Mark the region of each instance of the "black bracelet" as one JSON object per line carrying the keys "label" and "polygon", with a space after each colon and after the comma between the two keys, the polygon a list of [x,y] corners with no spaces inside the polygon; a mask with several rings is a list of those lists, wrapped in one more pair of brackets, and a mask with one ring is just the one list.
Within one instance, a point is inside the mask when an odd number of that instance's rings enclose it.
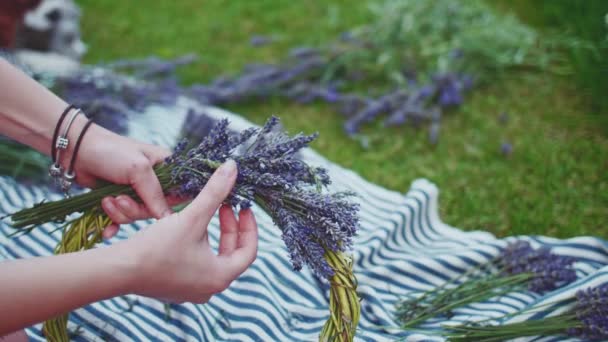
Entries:
{"label": "black bracelet", "polygon": [[56,162],[55,158],[56,154],[56,141],[59,134],[59,131],[62,124],[66,116],[69,112],[71,110],[75,108],[75,106],[71,104],[63,111],[63,112],[60,117],[54,131],[52,141],[51,152],[52,162]]}
{"label": "black bracelet", "polygon": [[90,119],[85,125],[82,130],[77,140],[68,169],[64,174],[61,184],[62,190],[67,194],[73,182],[76,177],[74,170],[76,160],[79,149],[80,149],[81,143],[85,134],[92,124],[94,123],[92,119]]}
{"label": "black bracelet", "polygon": [[53,135],[51,143],[51,153],[52,163],[49,169],[49,175],[54,178],[61,177],[61,168],[58,164],[58,162],[56,159],[56,141],[58,137],[61,126],[66,116],[71,110],[75,108],[75,106],[70,104],[63,112],[60,117],[56,125]]}

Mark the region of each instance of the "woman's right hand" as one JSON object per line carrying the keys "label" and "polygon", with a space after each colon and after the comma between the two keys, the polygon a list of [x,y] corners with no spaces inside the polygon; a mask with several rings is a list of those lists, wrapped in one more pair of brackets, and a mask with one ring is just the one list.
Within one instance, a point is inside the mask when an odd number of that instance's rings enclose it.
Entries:
{"label": "woman's right hand", "polygon": [[[258,233],[254,215],[250,209],[240,210],[238,221],[231,207],[222,203],[233,187],[237,176],[237,169],[234,161],[228,161],[218,168],[200,194],[184,209],[160,220],[123,242],[116,245],[133,261],[134,271],[131,279],[129,292],[174,302],[188,302],[203,303],[208,301],[211,296],[224,290],[256,259]],[[209,244],[207,226],[219,206],[221,233],[218,255],[214,253]]]}

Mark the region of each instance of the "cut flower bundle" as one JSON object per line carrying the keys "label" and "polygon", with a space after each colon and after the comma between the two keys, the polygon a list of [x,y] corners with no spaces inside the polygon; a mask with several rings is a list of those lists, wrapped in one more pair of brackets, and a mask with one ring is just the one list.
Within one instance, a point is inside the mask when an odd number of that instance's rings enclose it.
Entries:
{"label": "cut flower bundle", "polygon": [[[330,182],[326,169],[310,166],[296,156],[297,152],[314,140],[316,135],[298,135],[291,137],[275,129],[279,122],[277,118],[273,117],[260,129],[250,128],[235,135],[228,131],[228,120],[221,120],[198,145],[190,149],[187,141],[180,142],[171,156],[154,168],[165,193],[188,197],[196,196],[205,185],[216,168],[230,158],[238,164],[238,177],[234,188],[226,201],[235,207],[247,208],[254,202],[268,214],[280,229],[295,270],[300,270],[304,264],[308,265],[315,275],[330,282],[330,315],[320,335],[321,341],[352,341],[359,319],[360,305],[356,290],[357,283],[353,273],[353,262],[347,251],[352,245],[352,241],[358,227],[358,205],[347,200],[353,193],[327,193],[322,191]],[[14,214],[10,216],[14,227],[27,231],[47,222],[65,222],[67,217],[74,213],[84,213],[79,218],[65,223],[63,237],[55,253],[68,253],[93,247],[100,240],[102,229],[111,222],[101,208],[100,202],[104,197],[125,194],[138,198],[130,186],[110,184],[80,195],[54,202],[42,203]],[[46,323],[44,329],[48,338],[53,340],[67,337],[67,315]]]}
{"label": "cut flower bundle", "polygon": [[[608,284],[597,286],[577,291],[575,302],[566,312],[553,316],[512,323],[497,325],[484,324],[479,322],[449,328],[453,332],[447,335],[448,341],[466,342],[464,341],[485,342],[502,341],[524,337],[537,336],[562,335],[579,338],[588,341],[608,341]],[[542,306],[554,306],[558,304],[567,304],[573,300],[570,298],[559,302],[546,304]]]}
{"label": "cut flower bundle", "polygon": [[489,262],[481,265],[435,289],[426,292],[420,297],[399,302],[396,307],[396,315],[403,328],[408,329],[412,328],[431,318],[438,317],[449,318],[453,316],[453,310],[471,303],[480,302],[517,291],[526,290],[540,294],[557,289],[576,280],[576,273],[572,266],[574,259],[552,253],[549,248],[544,247],[535,249],[526,241],[517,241],[508,245],[503,250],[500,255]]}

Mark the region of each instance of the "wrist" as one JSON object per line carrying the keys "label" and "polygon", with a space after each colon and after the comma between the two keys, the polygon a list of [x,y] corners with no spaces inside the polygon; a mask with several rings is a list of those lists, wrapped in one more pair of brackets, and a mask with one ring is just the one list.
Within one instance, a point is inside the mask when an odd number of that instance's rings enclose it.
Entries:
{"label": "wrist", "polygon": [[134,293],[138,292],[138,285],[141,281],[141,266],[142,264],[141,259],[135,249],[131,248],[129,241],[123,241],[112,244],[111,246],[101,248],[107,248],[111,250],[110,254],[112,259],[111,264],[112,266],[110,272],[117,276],[115,277],[117,295],[122,295]]}
{"label": "wrist", "polygon": [[64,170],[68,169],[70,161],[74,155],[76,142],[79,136],[82,131],[88,120],[86,116],[81,113],[76,116],[68,132],[67,137],[68,141],[69,141],[67,149],[63,150],[60,156],[60,160],[56,161],[62,166]]}

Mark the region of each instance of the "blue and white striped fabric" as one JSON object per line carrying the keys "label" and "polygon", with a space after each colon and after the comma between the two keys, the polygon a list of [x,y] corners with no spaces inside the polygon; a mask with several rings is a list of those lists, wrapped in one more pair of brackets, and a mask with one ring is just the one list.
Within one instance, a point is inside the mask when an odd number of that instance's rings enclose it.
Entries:
{"label": "blue and white striped fabric", "polygon": [[[416,180],[406,194],[388,190],[365,181],[354,173],[329,162],[313,151],[305,150],[303,156],[309,163],[327,167],[334,182],[332,190],[351,190],[358,193],[361,206],[361,226],[354,248],[355,268],[362,300],[362,314],[357,337],[358,341],[441,341],[435,330],[442,324],[452,324],[476,318],[498,317],[573,294],[576,289],[608,282],[608,242],[587,236],[563,240],[544,237],[522,237],[535,245],[550,245],[556,253],[576,257],[582,261],[575,263],[580,281],[542,298],[525,293],[513,294],[498,301],[475,304],[459,309],[451,320],[430,322],[414,333],[400,332],[393,318],[394,305],[398,299],[419,294],[465,272],[470,268],[493,257],[509,240],[498,240],[488,233],[477,231],[465,232],[443,223],[438,216],[438,191],[435,185],[425,180]],[[121,341],[315,341],[328,315],[327,288],[317,282],[308,269],[298,273],[292,270],[279,231],[268,216],[258,208],[253,208],[260,227],[259,255],[253,265],[224,292],[215,296],[206,305],[194,304],[173,305],[167,317],[162,303],[157,300],[131,295],[98,302],[77,310],[70,316],[69,329],[76,332],[74,341],[116,340]],[[153,107],[135,117],[130,128],[131,135],[137,139],[170,147],[174,144],[188,108],[198,106],[186,99],[180,99],[178,106],[170,108]],[[60,236],[59,232],[50,233],[56,226],[48,224],[16,239],[0,239],[0,256],[8,259],[50,255]],[[47,199],[59,198],[42,188],[18,184],[8,178],[0,178],[0,213],[8,213]],[[236,115],[217,109],[207,109],[213,117],[229,117],[235,130],[250,127],[249,123]],[[123,227],[115,239],[124,239],[145,226],[145,222]],[[209,234],[212,245],[217,246],[219,234],[217,217],[210,225]],[[26,329],[32,341],[43,340],[40,324]],[[565,341],[565,337],[525,339],[543,341]],[[3,222],[0,228],[4,234],[13,231]]]}

